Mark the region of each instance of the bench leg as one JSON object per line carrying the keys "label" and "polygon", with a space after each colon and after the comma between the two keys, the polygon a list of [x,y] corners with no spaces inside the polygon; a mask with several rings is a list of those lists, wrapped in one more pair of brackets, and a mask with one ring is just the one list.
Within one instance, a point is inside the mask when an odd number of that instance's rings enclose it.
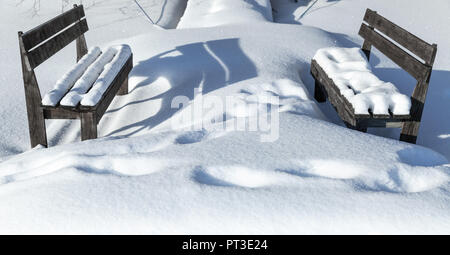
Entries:
{"label": "bench leg", "polygon": [[121,86],[117,93],[117,95],[124,95],[128,94],[128,77],[127,77]]}
{"label": "bench leg", "polygon": [[95,112],[83,112],[85,113],[81,113],[81,139],[82,141],[90,139],[96,139],[97,137],[97,121]]}
{"label": "bench leg", "polygon": [[[36,107],[33,109],[28,109],[28,116],[29,132],[31,144],[32,149],[33,148],[38,145],[42,145],[46,147],[48,146],[47,141],[46,129],[44,116],[43,111],[40,107]],[[27,108],[31,108],[28,106],[27,104]]]}
{"label": "bench leg", "polygon": [[322,87],[319,81],[316,78],[315,83],[315,85],[314,96],[317,102],[324,102],[326,101],[326,97],[324,93],[323,92]]}
{"label": "bench leg", "polygon": [[415,144],[417,139],[418,134],[420,125],[420,122],[416,121],[411,121],[403,123],[403,125],[400,137],[400,141],[402,141],[410,143]]}

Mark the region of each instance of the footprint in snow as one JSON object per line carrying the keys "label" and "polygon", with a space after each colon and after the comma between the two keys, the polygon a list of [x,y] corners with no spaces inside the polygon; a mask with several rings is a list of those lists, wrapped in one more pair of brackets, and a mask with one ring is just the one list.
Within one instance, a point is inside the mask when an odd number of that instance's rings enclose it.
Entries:
{"label": "footprint in snow", "polygon": [[218,166],[205,168],[200,166],[194,169],[193,175],[193,179],[199,183],[208,185],[217,186],[239,187],[252,188],[256,188],[268,186],[279,183],[280,179],[279,173],[264,170],[248,168],[240,165],[233,166]]}
{"label": "footprint in snow", "polygon": [[348,183],[359,189],[364,189],[370,191],[376,191],[405,193],[422,192],[436,188],[450,181],[450,173],[449,168],[444,165],[437,167],[415,166],[399,162],[383,167],[376,167],[376,168],[351,161],[341,160],[325,160],[309,160],[295,163],[299,166],[291,169],[280,169],[279,171],[301,177],[314,177],[341,180],[352,180]]}
{"label": "footprint in snow", "polygon": [[190,131],[182,134],[175,138],[175,144],[190,144],[199,142],[203,140],[207,137],[208,133],[206,130],[201,130],[199,131]]}

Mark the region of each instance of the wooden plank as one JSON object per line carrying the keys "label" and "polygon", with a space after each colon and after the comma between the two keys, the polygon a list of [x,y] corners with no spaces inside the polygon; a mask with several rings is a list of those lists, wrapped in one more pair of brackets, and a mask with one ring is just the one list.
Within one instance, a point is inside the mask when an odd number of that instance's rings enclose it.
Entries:
{"label": "wooden plank", "polygon": [[34,28],[23,35],[24,44],[26,51],[28,51],[51,37],[60,31],[81,19],[85,16],[84,10],[82,4],[50,20],[39,26]]}
{"label": "wooden plank", "polygon": [[428,43],[404,29],[378,14],[374,11],[367,9],[364,17],[364,21],[385,35],[398,43],[404,47],[423,60],[424,60],[427,65],[433,65],[434,59],[436,53],[435,46]]}
{"label": "wooden plank", "polygon": [[425,103],[427,93],[431,76],[431,69],[423,81],[418,81],[418,82],[411,97],[412,102],[411,113],[411,120],[404,123],[401,133],[400,140],[411,143],[416,143],[417,137],[419,132],[420,124]]}
{"label": "wooden plank", "polygon": [[88,31],[87,20],[83,19],[72,26],[66,30],[29,52],[28,55],[30,62],[31,68],[35,68],[41,64],[46,60],[55,54],[60,50],[76,39],[81,35]]}
{"label": "wooden plank", "polygon": [[370,119],[363,119],[359,120],[362,125],[365,125],[369,127],[382,128],[401,128],[403,125],[404,121],[402,120],[397,120],[392,118],[388,119],[376,119],[372,118]]}
{"label": "wooden plank", "polygon": [[71,111],[60,108],[43,108],[43,111],[45,119],[80,119],[80,113],[78,112]]}
{"label": "wooden plank", "polygon": [[417,80],[421,80],[426,74],[431,67],[427,66],[419,61],[415,58],[402,49],[397,46],[393,43],[388,40],[375,31],[371,30],[366,24],[362,24],[359,33],[363,38],[370,41],[374,47],[375,47],[388,57],[403,69],[413,76]]}

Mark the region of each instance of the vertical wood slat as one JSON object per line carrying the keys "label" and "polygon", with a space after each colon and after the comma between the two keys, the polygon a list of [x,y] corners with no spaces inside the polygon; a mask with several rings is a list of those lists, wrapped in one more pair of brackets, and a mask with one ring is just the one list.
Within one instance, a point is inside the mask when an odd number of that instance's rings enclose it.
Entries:
{"label": "vertical wood slat", "polygon": [[[84,34],[81,34],[76,40],[76,44],[77,60],[76,59],[77,63],[82,57],[88,53],[88,49],[86,41]],[[77,8],[77,6],[78,5],[74,4],[74,8]],[[81,21],[81,18],[78,20]]]}
{"label": "vertical wood slat", "polygon": [[51,37],[65,28],[85,17],[83,6],[80,5],[75,7],[71,10],[64,13],[27,32],[23,34],[23,38],[24,46],[25,50],[28,51]]}
{"label": "vertical wood slat", "polygon": [[417,137],[419,132],[420,124],[422,116],[429,84],[430,79],[432,70],[430,69],[427,75],[423,80],[419,80],[415,88],[411,97],[412,105],[410,111],[411,117],[410,121],[405,122],[403,125],[400,137],[400,140],[411,143],[416,143]]}
{"label": "vertical wood slat", "polygon": [[431,45],[423,40],[404,29],[378,14],[374,11],[367,9],[364,17],[364,21],[385,35],[398,43],[416,55],[420,58],[424,60],[427,65],[432,65],[434,61],[435,55],[435,45]]}
{"label": "vertical wood slat", "polygon": [[60,50],[66,46],[86,32],[88,31],[88,27],[86,19],[83,19],[61,33],[29,52],[28,51],[28,55],[30,62],[31,68],[35,68],[41,64],[46,60],[55,54]]}
{"label": "vertical wood slat", "polygon": [[34,147],[40,144],[46,147],[48,146],[47,141],[45,122],[43,111],[40,106],[41,100],[41,96],[36,77],[34,72],[29,63],[28,57],[25,50],[23,42],[22,34],[23,33],[19,32],[19,44],[21,59],[25,94],[27,114],[28,119],[30,142],[31,140],[31,147]]}
{"label": "vertical wood slat", "polygon": [[82,57],[88,53],[88,49],[84,34],[81,34],[76,40],[76,44],[77,60],[76,59],[77,63]]}
{"label": "vertical wood slat", "polygon": [[363,24],[362,23],[359,33],[364,39],[369,40],[374,47],[375,47],[410,74],[417,80],[421,80],[426,74],[430,68],[430,67],[423,64],[415,58],[402,49],[397,46],[375,31],[370,29],[367,25]]}
{"label": "vertical wood slat", "polygon": [[[367,59],[369,62],[370,58],[371,50],[372,46],[371,42],[369,40],[365,39],[363,43],[362,48],[361,48]],[[374,28],[370,26],[368,26],[370,30],[374,31]]]}
{"label": "vertical wood slat", "polygon": [[97,115],[93,112],[84,112],[82,113],[81,114],[81,139],[82,141],[90,139],[96,139],[97,137]]}

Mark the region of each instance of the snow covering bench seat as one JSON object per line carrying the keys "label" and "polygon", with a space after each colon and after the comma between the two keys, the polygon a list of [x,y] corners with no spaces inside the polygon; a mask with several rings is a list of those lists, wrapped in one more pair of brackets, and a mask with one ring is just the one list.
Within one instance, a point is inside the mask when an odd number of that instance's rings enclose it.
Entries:
{"label": "snow covering bench seat", "polygon": [[[30,134],[31,146],[33,147],[39,144],[47,146],[45,119],[81,119],[81,139],[84,140],[97,138],[97,125],[113,99],[117,95],[123,95],[128,93],[128,75],[133,66],[133,56],[130,47],[126,45],[112,46],[102,52],[99,47],[94,47],[88,51],[84,33],[88,31],[83,6],[74,5],[74,8],[35,28],[25,33],[19,32],[19,43],[21,55]],[[34,69],[70,43],[76,40],[77,62],[62,78],[58,80],[53,89],[42,98],[39,89],[35,75]]]}
{"label": "snow covering bench seat", "polygon": [[42,101],[42,105],[46,107],[54,107],[58,105],[71,109],[75,108],[79,105],[83,108],[87,108],[96,106],[107,90],[112,84],[114,79],[125,65],[132,55],[130,47],[126,45],[111,47],[102,53],[99,47],[93,48],[69,71],[58,81],[53,89],[45,95]]}
{"label": "snow covering bench seat", "polygon": [[389,118],[392,115],[401,118],[409,118],[411,102],[409,97],[400,93],[394,84],[381,81],[378,77],[373,74],[369,63],[363,52],[360,48],[341,48],[334,47],[330,48],[324,48],[317,51],[313,59],[332,81],[332,86],[336,93],[346,99],[343,102],[351,109],[356,116],[369,118],[371,114],[378,117],[385,117]]}
{"label": "snow covering bench seat", "polygon": [[[431,45],[369,9],[367,9],[364,20],[367,24],[362,24],[359,33],[365,40],[362,49],[356,48],[342,48],[334,47],[319,49],[314,56],[311,63],[311,73],[315,80],[315,97],[317,101],[323,102],[328,98],[347,127],[361,131],[366,132],[368,127],[393,127],[402,128],[400,140],[412,143],[416,142],[433,63],[438,49],[436,44]],[[417,80],[417,84],[411,97],[401,94],[394,84],[380,80],[372,71],[369,63],[370,53],[372,45],[410,74]]]}

